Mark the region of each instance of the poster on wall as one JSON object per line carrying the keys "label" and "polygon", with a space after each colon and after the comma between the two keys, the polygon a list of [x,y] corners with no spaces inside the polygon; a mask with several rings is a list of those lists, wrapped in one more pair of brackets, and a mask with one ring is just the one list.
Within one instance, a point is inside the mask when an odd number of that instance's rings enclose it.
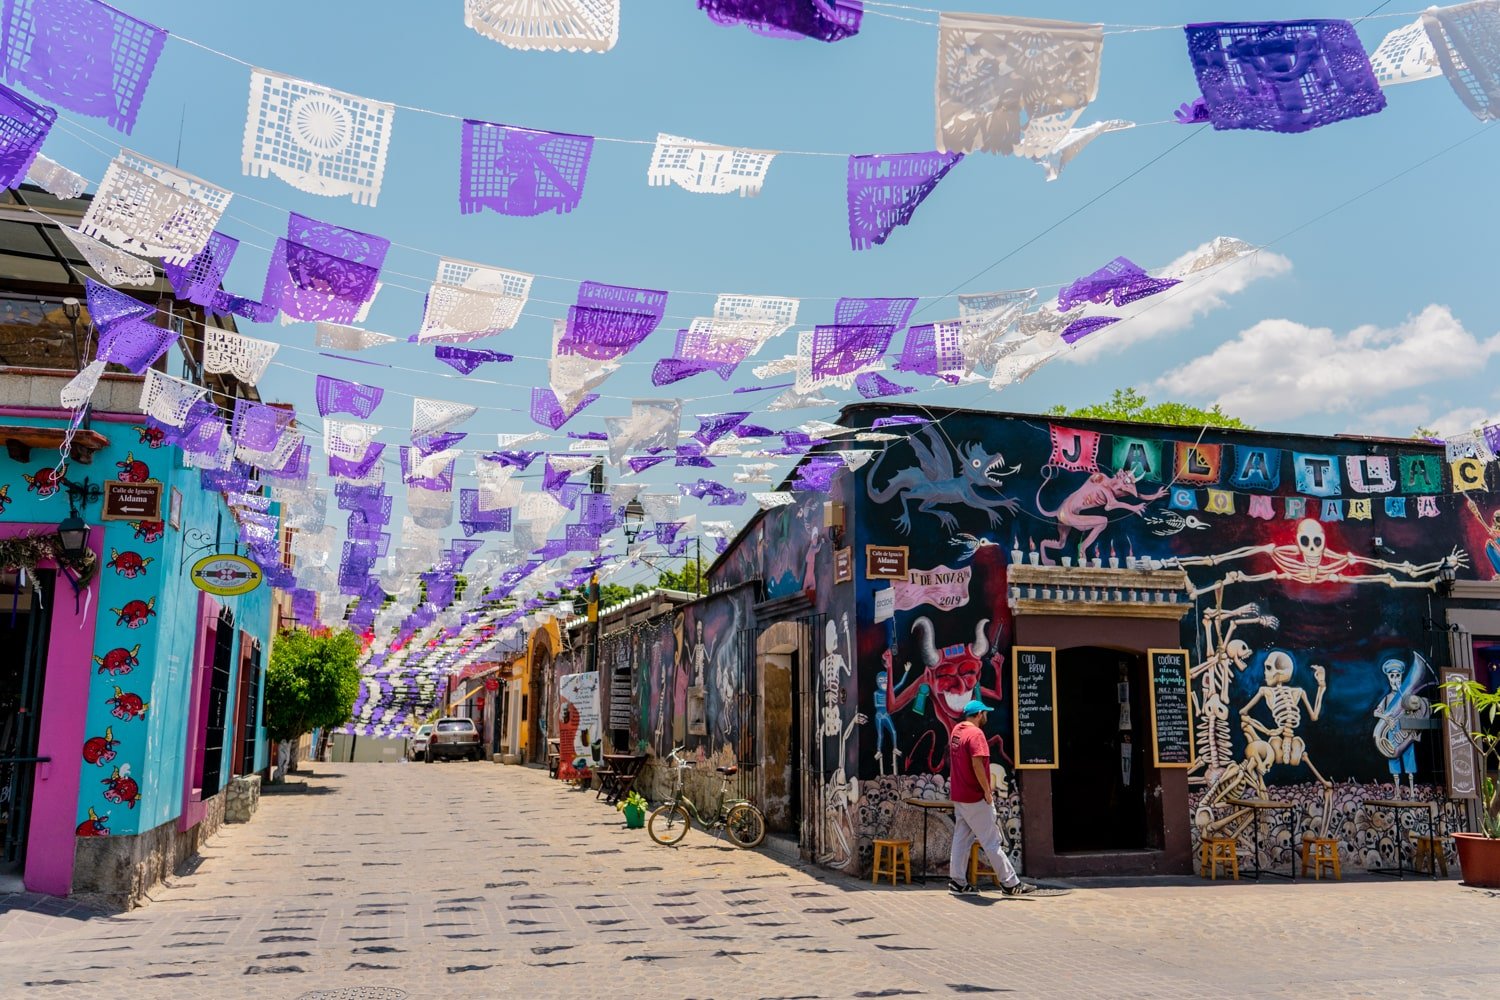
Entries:
{"label": "poster on wall", "polygon": [[563,674],[558,680],[559,698],[559,731],[560,751],[559,778],[566,780],[578,777],[581,769],[592,769],[602,753],[598,673]]}

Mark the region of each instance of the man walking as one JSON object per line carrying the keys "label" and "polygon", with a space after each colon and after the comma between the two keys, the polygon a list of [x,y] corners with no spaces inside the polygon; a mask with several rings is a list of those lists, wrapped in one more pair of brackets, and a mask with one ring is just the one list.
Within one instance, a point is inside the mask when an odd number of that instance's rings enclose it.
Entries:
{"label": "man walking", "polygon": [[952,730],[949,747],[950,773],[950,796],[954,806],[954,829],[950,859],[949,889],[956,894],[974,894],[979,888],[967,881],[968,859],[972,845],[977,841],[981,845],[992,868],[1001,878],[1003,893],[1009,896],[1022,896],[1035,893],[1038,887],[1020,881],[1008,857],[1002,848],[989,773],[989,745],[983,730],[990,707],[976,699],[968,702],[964,710],[965,719]]}

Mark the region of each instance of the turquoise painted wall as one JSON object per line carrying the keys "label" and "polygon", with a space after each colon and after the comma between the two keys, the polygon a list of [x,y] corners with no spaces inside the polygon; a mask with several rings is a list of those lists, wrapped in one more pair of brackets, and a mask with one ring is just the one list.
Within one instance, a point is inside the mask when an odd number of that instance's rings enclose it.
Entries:
{"label": "turquoise painted wall", "polygon": [[[224,548],[233,548],[234,529],[221,496],[200,490],[198,470],[184,469],[177,448],[151,446],[143,424],[96,419],[92,427],[110,440],[89,465],[73,463],[65,474],[76,483],[128,477],[156,479],[164,484],[163,522],[101,522],[98,502],[80,511],[86,522],[104,527],[103,552],[95,579],[78,598],[91,603],[97,620],[92,662],[48,665],[48,671],[85,670],[91,677],[87,703],[78,707],[87,718],[86,739],[79,751],[80,785],[77,822],[85,824],[92,809],[110,835],[136,834],[180,816],[198,622],[199,592],[190,582],[189,532],[200,527],[212,534],[219,512],[224,512]],[[57,455],[38,448],[24,464],[0,453],[0,522],[35,523],[49,531],[68,514],[67,496],[50,482]],[[226,724],[232,727],[237,709],[239,631],[246,631],[262,640],[262,669],[269,658],[271,589],[262,587],[247,596],[219,599],[234,611],[236,640]],[[183,494],[180,529],[165,524],[173,486]],[[6,416],[7,424],[61,427],[63,420]],[[266,767],[268,751],[263,728],[258,731],[256,770]],[[60,575],[53,599],[74,601],[72,588]],[[225,735],[227,775],[234,733]]]}

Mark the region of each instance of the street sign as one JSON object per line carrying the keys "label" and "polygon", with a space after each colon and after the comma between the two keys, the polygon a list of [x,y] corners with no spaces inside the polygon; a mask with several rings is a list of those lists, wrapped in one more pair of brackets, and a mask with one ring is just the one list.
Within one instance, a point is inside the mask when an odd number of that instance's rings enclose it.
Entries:
{"label": "street sign", "polygon": [[199,589],[217,596],[236,596],[248,593],[259,587],[263,579],[262,570],[253,560],[226,552],[207,556],[199,560],[193,565],[190,575],[191,582]]}
{"label": "street sign", "polygon": [[99,518],[105,521],[161,521],[163,484],[157,481],[134,483],[108,481],[103,484],[103,508]]}

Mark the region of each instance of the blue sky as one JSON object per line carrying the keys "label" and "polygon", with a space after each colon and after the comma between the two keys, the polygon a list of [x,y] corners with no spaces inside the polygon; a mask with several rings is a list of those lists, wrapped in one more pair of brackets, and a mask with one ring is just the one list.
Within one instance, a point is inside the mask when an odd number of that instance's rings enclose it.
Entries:
{"label": "blue sky", "polygon": [[[1023,411],[1093,401],[1119,385],[1142,385],[1153,397],[1222,402],[1261,427],[1318,432],[1408,433],[1420,422],[1450,430],[1500,413],[1487,365],[1497,337],[1490,240],[1500,203],[1487,194],[1499,137],[1491,130],[1310,226],[1326,210],[1482,129],[1441,78],[1391,89],[1384,113],[1295,136],[1154,125],[1100,138],[1051,183],[1029,162],[976,153],[958,166],[886,246],[853,253],[847,240],[842,157],[780,156],[759,198],[715,197],[645,184],[651,145],[598,144],[581,206],[571,214],[524,218],[457,212],[458,122],[399,110],[378,208],[304,194],[276,180],[242,176],[240,158],[249,70],[176,41],[168,43],[133,135],[116,140],[106,125],[67,114],[47,153],[94,179],[109,157],[79,139],[77,126],[143,152],[237,191],[224,230],[268,247],[291,209],[432,252],[395,248],[368,328],[405,336],[416,329],[437,253],[572,280],[537,279],[530,314],[514,331],[475,346],[544,357],[552,324],[583,279],[705,293],[672,295],[667,321],[602,389],[607,396],[565,429],[602,429],[599,417],[627,413],[629,396],[682,395],[696,413],[770,401],[771,393],[708,400],[727,389],[710,374],[659,391],[649,384],[650,363],[670,352],[673,332],[727,291],[804,297],[800,325],[827,321],[838,295],[934,295],[1064,283],[1120,255],[1155,268],[1221,234],[1263,245],[1305,225],[1257,262],[1135,322],[1104,331],[1089,350],[1049,366],[1024,384],[995,393],[983,385],[925,392],[908,400]],[[832,45],[777,40],[712,24],[691,0],[626,0],[619,44],[604,55],[510,51],[464,28],[461,0],[421,3],[264,0],[251,4],[118,0],[121,9],[257,65],[361,95],[498,122],[651,141],[658,131],[759,148],[871,153],[932,149],[935,28],[871,15],[859,37]],[[460,430],[531,431],[521,390],[546,380],[541,362],[486,367],[475,375],[522,388],[445,380],[428,347],[400,344],[364,356],[417,371],[385,371],[284,348],[261,389],[312,414],[313,370],[489,407]],[[1198,93],[1181,31],[1112,34],[1106,41],[1100,96],[1083,118],[1160,122]],[[1121,19],[1118,3],[910,0],[914,5],[1108,23]],[[1221,18],[1361,17],[1377,0],[1215,5]],[[1176,24],[1204,16],[1200,4],[1158,3],[1132,8],[1131,23]],[[228,286],[258,296],[268,253],[243,246]],[[1359,30],[1368,50],[1412,16],[1363,22]],[[261,327],[257,334],[310,349],[311,327]],[[391,395],[378,415],[400,432],[410,401]],[[951,318],[953,302],[923,299],[919,320]],[[780,427],[829,412],[797,409],[767,422]],[[794,333],[765,349],[763,359],[793,352]],[[754,382],[745,365],[734,385]]]}

